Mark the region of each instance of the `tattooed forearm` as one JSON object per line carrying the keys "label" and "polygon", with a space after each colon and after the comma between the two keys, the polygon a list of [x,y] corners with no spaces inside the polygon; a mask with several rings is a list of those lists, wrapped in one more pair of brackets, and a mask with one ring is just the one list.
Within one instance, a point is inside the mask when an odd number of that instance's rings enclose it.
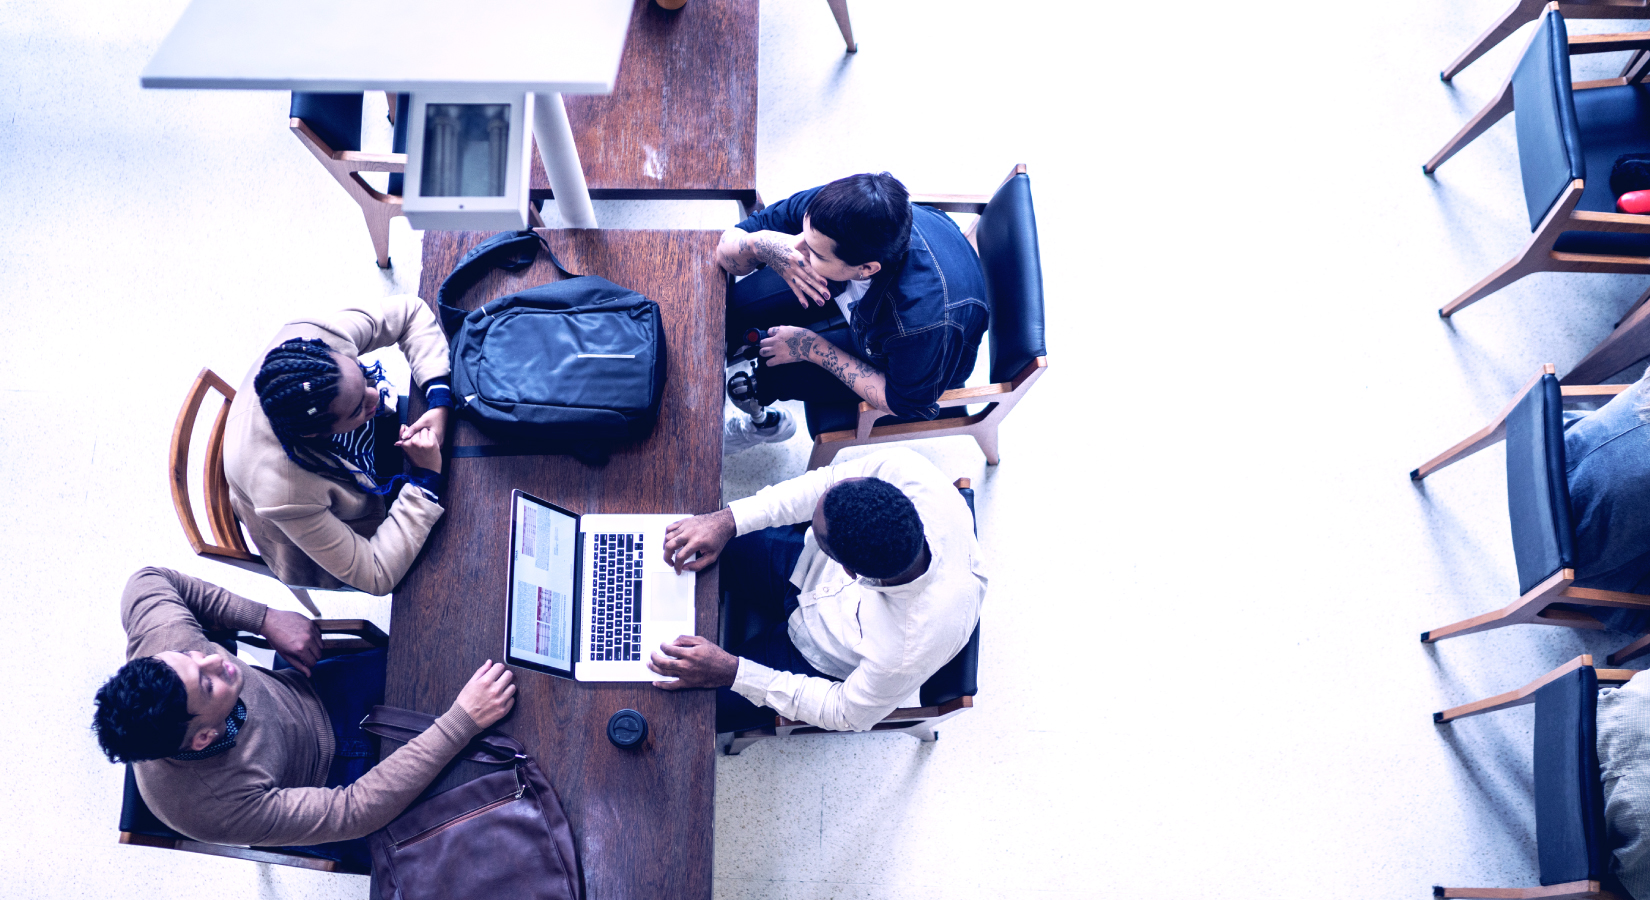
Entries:
{"label": "tattooed forearm", "polygon": [[875,408],[886,411],[888,408],[884,399],[885,376],[872,366],[826,342],[817,343],[817,352],[812,354],[810,358],[824,369],[840,379],[843,383]]}
{"label": "tattooed forearm", "polygon": [[767,265],[778,273],[791,267],[790,249],[784,242],[776,238],[760,236],[748,236],[742,239],[741,252],[750,254],[756,261]]}

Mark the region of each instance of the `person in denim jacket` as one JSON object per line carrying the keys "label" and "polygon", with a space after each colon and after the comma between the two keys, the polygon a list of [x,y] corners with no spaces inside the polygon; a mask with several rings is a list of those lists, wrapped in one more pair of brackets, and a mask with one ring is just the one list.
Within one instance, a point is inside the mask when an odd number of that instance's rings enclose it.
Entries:
{"label": "person in denim jacket", "polygon": [[[852,175],[790,196],[745,219],[722,236],[716,260],[731,275],[744,277],[729,292],[726,321],[730,353],[743,346],[748,329],[760,330],[758,400],[765,405],[782,398],[855,405],[862,400],[898,419],[927,420],[940,414],[935,400],[946,390],[962,386],[974,366],[979,342],[989,320],[983,273],[976,252],[951,218],[938,210],[910,204],[905,186],[888,173]],[[790,418],[759,430],[742,414],[726,424],[731,446],[786,438],[795,430]]]}

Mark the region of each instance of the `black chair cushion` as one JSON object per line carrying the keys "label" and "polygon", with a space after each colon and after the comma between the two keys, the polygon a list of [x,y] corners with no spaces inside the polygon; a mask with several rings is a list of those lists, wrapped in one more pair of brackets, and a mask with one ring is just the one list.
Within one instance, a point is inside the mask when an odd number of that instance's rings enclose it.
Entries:
{"label": "black chair cushion", "polygon": [[[1617,159],[1626,154],[1650,151],[1650,87],[1639,84],[1582,90],[1573,93],[1574,106],[1583,142],[1584,169],[1593,175],[1586,182],[1578,209],[1597,212],[1615,212],[1615,198],[1607,176]],[[1554,250],[1565,252],[1644,257],[1650,257],[1650,235],[1600,232],[1564,232],[1559,239]]]}
{"label": "black chair cushion", "polygon": [[1574,535],[1566,474],[1561,392],[1557,379],[1548,373],[1521,398],[1506,420],[1506,463],[1509,512],[1521,593],[1526,593],[1559,570],[1574,565]]}
{"label": "black chair cushion", "polygon": [[1586,171],[1572,90],[1567,35],[1563,17],[1555,10],[1544,15],[1536,34],[1512,76],[1517,140],[1524,190],[1532,232],[1572,180],[1584,178]]}
{"label": "black chair cushion", "polygon": [[334,151],[360,151],[360,146],[363,97],[361,93],[315,93],[294,91],[291,96],[290,117],[303,119],[312,131]]}
{"label": "black chair cushion", "polygon": [[994,384],[1011,380],[1033,360],[1047,353],[1044,328],[1044,300],[1038,236],[1028,176],[1023,173],[1011,177],[993,196],[979,218],[976,229],[976,240],[986,283],[987,300],[991,311],[990,336],[990,378]]}
{"label": "black chair cushion", "polygon": [[[805,417],[810,436],[816,436],[825,432],[851,430],[858,426],[858,405],[840,405],[809,401],[805,405]],[[950,419],[967,417],[967,407],[949,407],[941,409],[935,419]],[[881,416],[873,425],[878,426],[908,421],[894,416]]]}
{"label": "black chair cushion", "polygon": [[[410,104],[410,93],[404,92],[398,94],[392,145],[392,153],[406,153],[408,119]],[[404,173],[390,173],[388,181],[387,193],[394,196],[403,196]]]}
{"label": "black chair cushion", "polygon": [[1534,772],[1537,843],[1541,885],[1600,879],[1606,872],[1602,786],[1596,747],[1597,678],[1594,669],[1587,665],[1540,688],[1536,693]]}
{"label": "black chair cushion", "polygon": [[140,792],[135,780],[135,774],[132,766],[128,764],[125,768],[124,788],[119,823],[119,831],[171,839],[188,839],[183,835],[168,827],[149,809]]}

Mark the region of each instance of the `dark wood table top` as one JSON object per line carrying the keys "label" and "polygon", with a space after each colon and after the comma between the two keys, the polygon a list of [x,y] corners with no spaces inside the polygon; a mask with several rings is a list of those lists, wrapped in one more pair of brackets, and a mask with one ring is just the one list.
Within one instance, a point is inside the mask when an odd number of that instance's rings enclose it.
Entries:
{"label": "dark wood table top", "polygon": [[[726,197],[755,190],[758,44],[758,0],[693,0],[677,11],[664,10],[651,0],[636,0],[614,91],[608,95],[564,95],[564,100],[589,189],[597,198],[622,199],[637,191],[667,191],[682,197]],[[532,156],[531,188],[534,199],[549,197],[550,185],[537,151]]]}
{"label": "dark wood table top", "polygon": [[[504,649],[511,489],[517,488],[579,512],[708,512],[720,507],[724,278],[712,259],[719,231],[542,231],[560,262],[572,273],[598,275],[641,292],[661,304],[670,366],[658,425],[649,440],[616,452],[604,467],[592,467],[567,456],[451,459],[445,515],[393,599],[386,703],[434,714],[445,711],[468,678],[485,659],[500,660]],[[665,692],[648,684],[580,684],[517,668],[518,705],[499,728],[524,742],[556,790],[570,819],[589,898],[709,898],[712,889],[714,754],[714,692]],[[436,288],[461,255],[489,234],[433,231],[425,234],[421,296],[433,304]],[[518,273],[492,272],[461,303],[467,309],[512,291],[555,280],[558,274],[543,255],[533,266]],[[643,749],[619,750],[604,735],[609,716],[627,707],[645,715],[651,731]],[[698,578],[697,632],[714,640],[717,623],[717,576],[714,566]],[[455,446],[488,443],[470,424],[460,421],[449,436]],[[438,788],[470,777],[465,762],[445,776]]]}

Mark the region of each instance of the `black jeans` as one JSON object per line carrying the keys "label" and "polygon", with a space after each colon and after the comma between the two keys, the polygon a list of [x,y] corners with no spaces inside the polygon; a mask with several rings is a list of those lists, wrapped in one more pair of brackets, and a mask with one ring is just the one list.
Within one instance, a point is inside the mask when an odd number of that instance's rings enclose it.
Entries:
{"label": "black jeans", "polygon": [[[380,648],[326,659],[313,666],[310,680],[327,711],[335,738],[335,750],[325,787],[340,787],[352,784],[361,777],[376,763],[378,754],[377,739],[359,728],[360,721],[375,706],[383,703],[386,679],[387,652]],[[299,851],[369,869],[371,864],[368,842],[364,837],[346,841],[290,848]],[[275,669],[288,668],[288,664],[277,655]]]}
{"label": "black jeans", "polygon": [[[746,330],[756,328],[761,330],[780,325],[792,325],[809,328],[844,352],[858,357],[847,325],[834,301],[829,301],[825,306],[804,308],[788,284],[770,268],[763,268],[731,286],[728,296],[726,321],[728,349],[731,353],[744,345]],[[800,361],[774,367],[760,363],[757,376],[758,400],[765,405],[781,398],[841,405],[859,403],[861,398],[838,378],[811,362]],[[840,289],[840,285],[833,283],[833,289]]]}
{"label": "black jeans", "polygon": [[[832,678],[814,668],[793,644],[788,633],[788,617],[797,609],[799,590],[788,581],[801,554],[806,525],[769,528],[733,539],[723,551],[719,560],[724,614],[728,623],[726,651],[774,669],[823,678]],[[718,689],[716,732],[740,731],[772,724],[776,710],[754,704],[728,687]]]}

